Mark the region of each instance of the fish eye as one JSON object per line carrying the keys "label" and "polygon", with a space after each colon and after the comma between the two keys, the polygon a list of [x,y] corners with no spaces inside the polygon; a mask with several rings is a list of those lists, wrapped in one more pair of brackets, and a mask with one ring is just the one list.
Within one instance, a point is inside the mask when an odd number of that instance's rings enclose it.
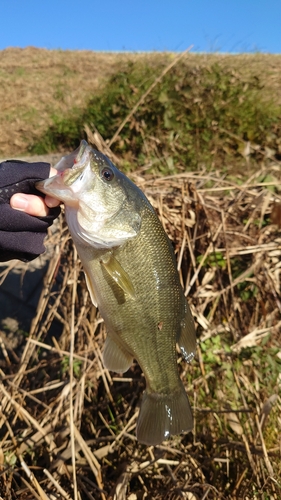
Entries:
{"label": "fish eye", "polygon": [[110,168],[106,167],[105,169],[104,167],[101,173],[102,178],[107,181],[109,181],[113,180],[114,176],[114,174],[112,170]]}

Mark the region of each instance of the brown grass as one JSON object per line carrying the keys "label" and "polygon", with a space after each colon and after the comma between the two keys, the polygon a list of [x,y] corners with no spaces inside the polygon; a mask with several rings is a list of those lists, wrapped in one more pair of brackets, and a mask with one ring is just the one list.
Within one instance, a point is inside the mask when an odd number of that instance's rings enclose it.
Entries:
{"label": "brown grass", "polygon": [[[37,310],[27,338],[14,352],[2,341],[0,434],[0,491],[4,499],[130,499],[187,499],[192,500],[269,498],[279,500],[281,491],[280,345],[281,327],[280,257],[281,253],[280,166],[268,158],[265,164],[242,184],[238,175],[234,181],[224,178],[220,172],[210,173],[203,171],[160,178],[148,175],[145,166],[130,175],[149,198],[174,244],[181,280],[197,324],[198,340],[197,358],[188,367],[179,355],[179,367],[182,379],[193,405],[194,428],[192,433],[175,437],[158,447],[146,447],[136,442],[135,431],[139,403],[144,386],[144,380],[137,363],[123,376],[110,373],[102,365],[102,351],[106,333],[102,319],[90,302],[81,267],[62,217],[54,232],[50,233],[47,243],[52,253]],[[244,63],[246,72],[250,58],[264,71],[266,60],[271,72],[271,83],[279,89],[277,59],[258,55],[232,57],[231,64]],[[57,67],[74,53],[44,52],[45,58],[42,63],[42,51],[26,49],[33,57],[30,69],[51,67],[55,57]],[[101,149],[108,148],[99,135],[87,134]],[[28,52],[10,49],[16,60],[20,53],[24,56]],[[79,76],[82,90],[84,59]],[[116,55],[97,55],[89,53],[89,57],[112,57]],[[24,151],[13,143],[12,152]],[[47,106],[41,99],[43,118]],[[225,64],[230,64],[230,58],[225,56]],[[210,59],[200,56],[207,65]],[[18,137],[25,136],[18,128]],[[5,269],[0,279],[5,279]]]}
{"label": "brown grass", "polygon": [[[264,171],[257,172],[246,184],[229,183],[215,174],[185,174],[164,178],[150,178],[139,170],[132,178],[145,192],[156,209],[166,230],[174,242],[182,282],[198,326],[198,352],[196,360],[189,366],[179,357],[182,379],[193,404],[195,420],[193,433],[176,437],[156,447],[141,446],[136,442],[135,429],[139,402],[145,383],[138,366],[134,365],[124,376],[117,376],[103,368],[101,355],[105,336],[104,323],[90,301],[79,262],[63,221],[48,241],[54,248],[38,307],[29,335],[19,351],[19,363],[6,351],[6,368],[1,370],[1,488],[5,499],[62,498],[100,499],[176,498],[205,499],[280,498],[281,456],[280,375],[272,385],[265,386],[262,378],[269,376],[262,371],[255,350],[267,338],[263,356],[268,349],[277,348],[276,355],[280,357],[281,326],[280,275],[281,236],[276,224],[270,222],[270,212],[281,197],[271,192],[272,183],[260,183],[261,176],[270,171],[280,185],[280,171],[273,164]],[[257,296],[244,299],[238,286],[243,283],[250,289],[257,287]],[[233,276],[233,258],[245,259],[246,263],[238,276]],[[207,345],[213,345],[214,362],[206,353]],[[224,261],[206,265],[214,255]],[[216,345],[209,342],[219,336],[220,342]],[[230,372],[232,385],[227,384]]]}
{"label": "brown grass", "polygon": [[[127,62],[142,58],[148,64],[153,65],[153,61],[162,59],[168,64],[177,55],[169,53],[134,54],[97,53],[89,51],[71,51],[47,50],[30,47],[25,49],[10,48],[0,52],[0,121],[1,125],[0,146],[0,152],[1,156],[18,155],[24,153],[30,144],[40,137],[43,132],[52,122],[52,116],[61,112],[65,113],[73,107],[84,109],[89,97],[93,95],[116,70],[122,68]],[[223,67],[240,70],[245,74],[256,74],[264,84],[266,93],[273,97],[277,103],[281,103],[281,56],[260,54],[231,56],[227,55],[200,55],[191,53],[184,58],[193,69],[195,65],[210,66],[218,61]]]}

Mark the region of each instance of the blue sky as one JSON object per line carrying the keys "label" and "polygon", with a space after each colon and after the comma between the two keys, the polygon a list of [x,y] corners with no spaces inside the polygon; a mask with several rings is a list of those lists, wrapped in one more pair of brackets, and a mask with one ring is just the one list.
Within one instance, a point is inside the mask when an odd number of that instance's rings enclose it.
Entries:
{"label": "blue sky", "polygon": [[216,52],[258,52],[281,53],[281,0],[97,0],[0,0],[0,13],[1,25],[0,48],[33,46],[50,49],[85,49],[97,51],[183,51],[190,45],[194,46],[193,51]]}

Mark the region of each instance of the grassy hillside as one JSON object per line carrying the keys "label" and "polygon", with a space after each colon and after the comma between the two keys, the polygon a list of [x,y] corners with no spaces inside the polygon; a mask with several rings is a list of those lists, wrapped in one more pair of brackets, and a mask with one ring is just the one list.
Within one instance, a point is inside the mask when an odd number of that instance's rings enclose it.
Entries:
{"label": "grassy hillside", "polygon": [[[268,157],[281,158],[281,56],[253,55],[230,56],[186,54],[184,58],[170,70],[152,90],[131,116],[111,146],[125,168],[151,164],[158,170],[168,173],[205,166],[209,169],[216,168],[244,168],[244,158],[259,162]],[[92,131],[95,127],[107,142],[111,141],[118,127],[165,68],[175,58],[176,54],[113,54],[86,52],[56,51],[28,48],[23,50],[17,49],[8,49],[0,53],[0,115],[1,125],[0,154],[47,153],[51,151],[63,151],[76,148],[81,138],[86,136],[84,129],[86,123]]]}

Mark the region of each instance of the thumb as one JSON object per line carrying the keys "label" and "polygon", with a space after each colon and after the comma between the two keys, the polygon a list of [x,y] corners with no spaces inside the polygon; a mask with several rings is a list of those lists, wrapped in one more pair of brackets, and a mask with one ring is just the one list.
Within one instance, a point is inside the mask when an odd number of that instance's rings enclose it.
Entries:
{"label": "thumb", "polygon": [[10,202],[11,208],[26,212],[27,214],[39,217],[43,217],[48,216],[49,210],[44,201],[41,197],[34,195],[29,195],[22,193],[16,193],[11,197]]}

